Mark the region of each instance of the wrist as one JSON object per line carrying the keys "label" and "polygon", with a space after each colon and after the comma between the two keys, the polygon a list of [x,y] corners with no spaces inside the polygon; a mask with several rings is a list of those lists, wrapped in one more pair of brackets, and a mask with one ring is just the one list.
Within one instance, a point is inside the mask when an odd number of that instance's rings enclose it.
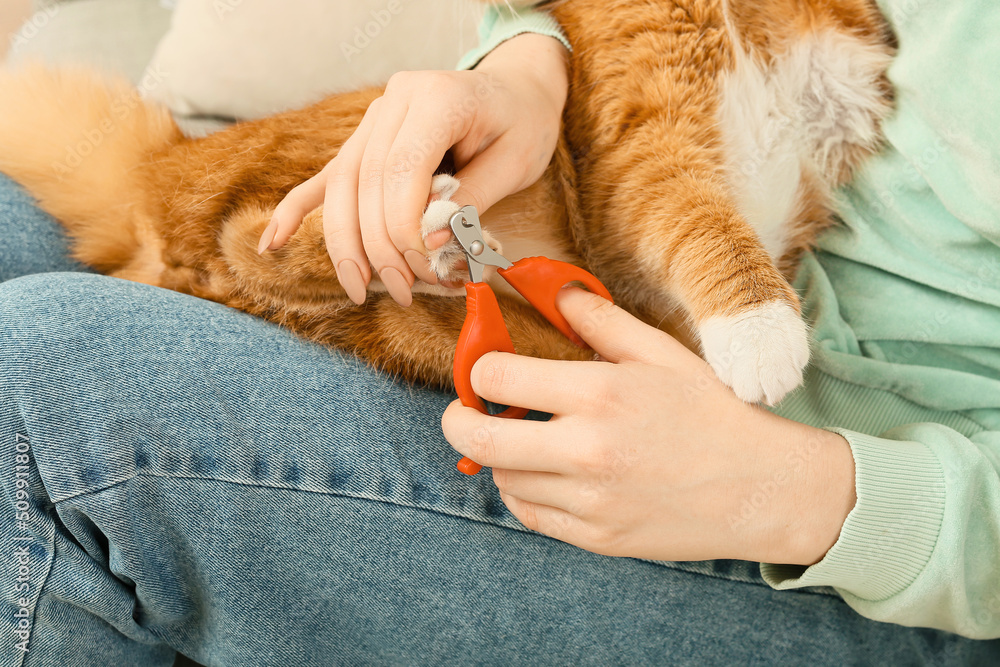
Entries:
{"label": "wrist", "polygon": [[769,442],[762,443],[762,447],[770,447],[773,458],[769,466],[771,487],[775,489],[771,511],[758,513],[760,521],[754,532],[761,540],[754,546],[758,556],[753,559],[765,562],[808,566],[819,562],[838,540],[843,526],[856,501],[854,459],[849,443],[839,434],[790,421],[771,415],[772,427],[767,429]]}
{"label": "wrist", "polygon": [[495,77],[506,83],[517,81],[528,81],[534,95],[541,95],[556,112],[561,115],[568,93],[568,49],[558,40],[549,36],[532,33],[523,33],[504,42],[485,57],[476,68],[476,71]]}

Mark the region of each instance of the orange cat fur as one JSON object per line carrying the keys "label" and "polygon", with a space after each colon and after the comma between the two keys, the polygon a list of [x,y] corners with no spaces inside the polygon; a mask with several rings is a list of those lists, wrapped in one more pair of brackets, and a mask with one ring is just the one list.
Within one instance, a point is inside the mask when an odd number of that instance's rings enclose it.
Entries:
{"label": "orange cat fur", "polygon": [[[799,383],[809,350],[796,296],[786,280],[798,256],[830,221],[829,194],[879,142],[879,125],[891,106],[884,71],[892,55],[886,27],[869,0],[664,1],[566,0],[546,3],[573,45],[564,136],[541,182],[500,202],[483,215],[483,222],[511,259],[542,253],[587,267],[609,287],[619,304],[653,325],[683,336],[745,400],[774,402]],[[76,257],[101,272],[211,299],[279,323],[310,339],[357,354],[392,374],[440,387],[450,387],[453,350],[465,315],[464,291],[435,288],[404,310],[378,290],[360,308],[347,300],[324,248],[321,208],[311,213],[286,247],[258,257],[256,243],[275,206],[291,188],[319,171],[352,133],[379,89],[333,96],[305,109],[239,125],[202,139],[185,139],[164,109],[140,103],[130,85],[79,69],[26,68],[0,73],[0,170],[24,185],[67,228]],[[586,358],[500,282],[495,284],[515,346],[521,354],[568,359]]]}

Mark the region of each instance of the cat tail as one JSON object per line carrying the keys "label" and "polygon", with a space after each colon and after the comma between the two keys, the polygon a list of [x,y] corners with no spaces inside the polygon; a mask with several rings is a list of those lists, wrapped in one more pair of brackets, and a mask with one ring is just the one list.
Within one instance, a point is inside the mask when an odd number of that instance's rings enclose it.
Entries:
{"label": "cat tail", "polygon": [[130,82],[77,66],[50,68],[33,62],[0,70],[0,171],[25,187],[43,209],[59,220],[74,239],[73,252],[76,258],[102,272],[110,273],[127,263],[136,251],[139,220],[148,219],[149,206],[145,205],[141,163],[147,162],[151,155],[183,140],[183,136],[166,109],[145,103]]}

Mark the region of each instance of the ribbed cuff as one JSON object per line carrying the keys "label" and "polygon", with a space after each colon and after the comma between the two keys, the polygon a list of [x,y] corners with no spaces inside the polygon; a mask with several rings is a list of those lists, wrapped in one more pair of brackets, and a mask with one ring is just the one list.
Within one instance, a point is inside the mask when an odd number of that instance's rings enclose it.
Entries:
{"label": "ribbed cuff", "polygon": [[480,45],[465,55],[455,69],[462,70],[472,69],[487,55],[504,42],[520,34],[531,33],[552,37],[559,40],[566,48],[571,50],[570,44],[556,21],[546,13],[532,10],[514,10],[507,7],[493,8],[488,10],[479,29],[480,37]]}
{"label": "ribbed cuff", "polygon": [[928,447],[918,442],[904,442],[884,439],[839,429],[830,429],[848,439],[855,459],[857,503],[845,522],[838,540],[822,560],[810,567],[769,564],[761,564],[761,573],[765,581],[774,588],[781,590],[811,586],[831,586],[839,591],[867,601],[880,601],[895,595],[911,584],[925,567],[936,545],[944,514],[945,478],[941,463]]}

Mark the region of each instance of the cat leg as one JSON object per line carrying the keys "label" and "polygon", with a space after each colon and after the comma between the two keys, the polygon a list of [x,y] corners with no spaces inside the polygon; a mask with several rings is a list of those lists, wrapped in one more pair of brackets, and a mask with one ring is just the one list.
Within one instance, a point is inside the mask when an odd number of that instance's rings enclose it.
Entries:
{"label": "cat leg", "polygon": [[670,269],[676,293],[680,295],[695,323],[703,354],[719,378],[733,389],[737,396],[748,402],[762,402],[773,405],[802,382],[803,372],[809,358],[808,330],[801,316],[797,296],[776,268],[749,224],[733,212],[730,217],[717,212],[699,221],[693,218],[692,224],[700,226],[697,235],[686,237],[674,251]]}
{"label": "cat leg", "polygon": [[808,332],[801,317],[797,295],[777,269],[753,229],[732,204],[722,186],[709,177],[678,176],[643,190],[658,194],[629,204],[627,209],[605,219],[631,220],[631,224],[616,226],[602,256],[604,263],[619,254],[632,257],[627,279],[623,274],[620,259],[616,272],[622,291],[637,303],[653,304],[650,311],[666,314],[680,307],[692,321],[704,356],[718,376],[744,401],[773,404],[801,383],[803,370],[809,359]]}

